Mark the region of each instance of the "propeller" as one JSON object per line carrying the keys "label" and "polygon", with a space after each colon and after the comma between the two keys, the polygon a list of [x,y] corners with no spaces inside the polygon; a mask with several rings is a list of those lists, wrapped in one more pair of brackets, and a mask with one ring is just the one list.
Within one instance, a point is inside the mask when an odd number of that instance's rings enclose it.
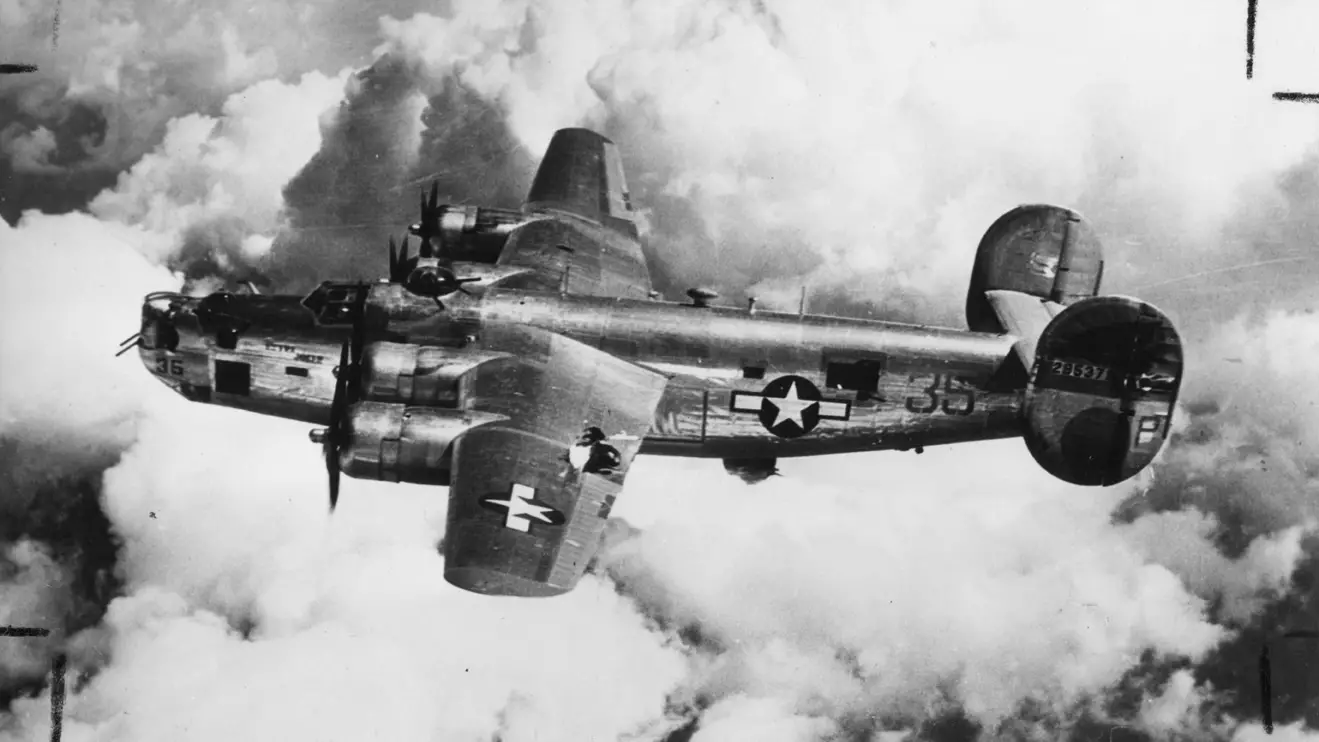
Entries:
{"label": "propeller", "polygon": [[349,409],[360,397],[361,375],[361,358],[363,351],[365,325],[364,312],[368,289],[368,285],[360,284],[354,305],[352,329],[341,350],[340,361],[335,371],[336,379],[335,391],[332,402],[329,427],[311,431],[312,442],[322,443],[329,482],[330,512],[334,511],[337,505],[341,472],[340,461],[341,448],[350,442]]}
{"label": "propeller", "polygon": [[406,283],[414,262],[409,253],[409,246],[408,237],[404,237],[402,244],[401,252],[397,249],[393,236],[389,236],[389,279],[391,283]]}
{"label": "propeller", "polygon": [[420,221],[412,225],[409,229],[409,233],[418,236],[421,240],[419,251],[419,258],[443,257],[433,246],[431,240],[438,237],[438,233],[440,213],[438,191],[438,181],[432,183],[428,200],[425,191],[420,194]]}
{"label": "propeller", "polygon": [[439,225],[441,213],[438,182],[433,182],[428,194],[423,190],[419,196],[420,220],[408,227],[408,234],[420,237],[419,253],[414,257],[410,254],[408,238],[404,237],[401,250],[391,235],[389,239],[389,282],[403,284],[412,293],[434,299],[442,310],[439,298],[455,292],[470,294],[462,285],[480,281],[483,277],[458,277],[453,270],[453,262],[440,235]]}
{"label": "propeller", "polygon": [[322,443],[329,483],[329,492],[330,512],[334,511],[338,500],[341,471],[339,458],[341,446],[346,442],[347,434],[346,393],[347,379],[350,374],[350,342],[345,342],[342,348],[339,365],[336,369],[336,386],[331,408],[330,428],[313,431],[312,440]]}

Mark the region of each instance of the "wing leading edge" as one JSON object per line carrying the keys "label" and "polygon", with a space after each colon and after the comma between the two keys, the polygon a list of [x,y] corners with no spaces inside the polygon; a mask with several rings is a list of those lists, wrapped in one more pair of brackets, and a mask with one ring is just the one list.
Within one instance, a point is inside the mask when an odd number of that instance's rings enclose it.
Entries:
{"label": "wing leading edge", "polygon": [[455,442],[445,547],[445,580],[464,589],[489,595],[548,596],[566,593],[576,585],[598,548],[607,518],[664,390],[666,378],[578,342],[550,332],[513,325],[493,325],[484,330],[483,345],[514,354],[512,358],[483,365],[464,381],[466,407],[508,416],[509,420],[471,430]]}

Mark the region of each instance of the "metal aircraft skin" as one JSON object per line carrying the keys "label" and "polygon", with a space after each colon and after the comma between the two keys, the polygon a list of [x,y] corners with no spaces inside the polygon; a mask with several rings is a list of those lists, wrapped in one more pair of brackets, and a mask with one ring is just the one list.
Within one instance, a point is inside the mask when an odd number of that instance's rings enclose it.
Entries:
{"label": "metal aircraft skin", "polygon": [[411,233],[423,239],[419,255],[390,246],[390,277],[375,283],[326,282],[306,297],[219,292],[200,298],[165,292],[147,295],[136,345],[147,369],[186,398],[320,425],[311,437],[324,445],[334,508],[340,471],[352,477],[449,486],[445,577],[455,586],[490,595],[547,596],[571,591],[594,557],[612,506],[637,453],[722,458],[728,471],[754,483],[775,473],[778,458],[895,449],[1022,436],[1037,462],[1060,479],[1083,485],[1110,485],[1133,476],[1149,463],[1165,440],[1182,375],[1181,341],[1165,314],[1138,299],[1098,295],[1103,251],[1089,224],[1073,211],[1046,205],[1018,206],[993,223],[979,246],[968,294],[966,330],[711,305],[712,293],[693,289],[689,304],[656,300],[638,238],[618,150],[610,140],[585,129],[564,129],[554,135],[521,211],[438,205],[433,188]]}

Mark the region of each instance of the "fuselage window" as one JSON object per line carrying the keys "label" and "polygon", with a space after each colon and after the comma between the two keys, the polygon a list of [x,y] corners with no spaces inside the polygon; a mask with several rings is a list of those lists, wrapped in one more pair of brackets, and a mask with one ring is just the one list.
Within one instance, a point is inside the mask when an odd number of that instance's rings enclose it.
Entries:
{"label": "fuselage window", "polygon": [[251,378],[251,366],[247,363],[219,360],[215,360],[215,392],[220,393],[240,395],[246,396],[250,394]]}
{"label": "fuselage window", "polygon": [[303,377],[308,377],[309,374],[306,368],[291,366],[286,366],[285,372],[287,375]]}
{"label": "fuselage window", "polygon": [[883,363],[878,360],[859,360],[852,362],[832,362],[827,365],[826,384],[829,388],[851,390],[868,394],[872,394],[878,391],[879,378],[883,369]]}

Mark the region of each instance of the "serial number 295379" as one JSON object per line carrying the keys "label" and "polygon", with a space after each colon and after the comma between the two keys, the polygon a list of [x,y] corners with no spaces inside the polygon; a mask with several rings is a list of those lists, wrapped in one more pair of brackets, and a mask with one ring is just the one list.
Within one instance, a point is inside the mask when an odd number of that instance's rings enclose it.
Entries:
{"label": "serial number 295379", "polygon": [[1090,380],[1107,380],[1109,373],[1109,368],[1089,364],[1069,362],[1058,360],[1050,360],[1050,373],[1054,375],[1067,376]]}

